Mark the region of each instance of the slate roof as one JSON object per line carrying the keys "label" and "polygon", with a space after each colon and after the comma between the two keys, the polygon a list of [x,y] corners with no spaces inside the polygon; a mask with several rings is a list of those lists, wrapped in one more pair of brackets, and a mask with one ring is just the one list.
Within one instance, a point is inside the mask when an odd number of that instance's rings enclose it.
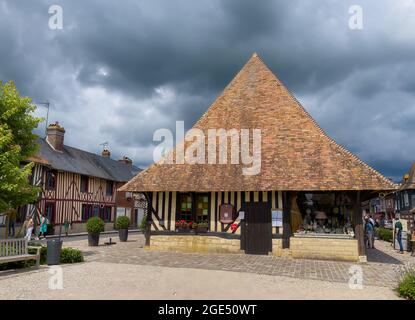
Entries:
{"label": "slate roof", "polygon": [[50,166],[54,169],[91,176],[119,182],[125,182],[129,180],[142,170],[133,165],[131,165],[82,150],[65,145],[63,153],[56,151],[48,144],[44,138],[39,138],[38,141],[40,147],[37,155],[29,159],[28,160],[42,164],[46,164]]}
{"label": "slate roof", "polygon": [[[249,176],[242,174],[243,164],[230,164],[230,148],[228,147],[228,164],[199,164],[166,164],[163,160],[150,166],[122,187],[123,191],[259,191],[275,190],[310,191],[359,190],[392,190],[398,188],[395,184],[337,143],[326,134],[283,84],[262,61],[255,53],[241,70],[193,127],[202,130],[207,138],[207,129],[252,129],[261,129],[262,135],[261,155],[262,159],[260,174]],[[190,143],[185,142],[185,148]]]}

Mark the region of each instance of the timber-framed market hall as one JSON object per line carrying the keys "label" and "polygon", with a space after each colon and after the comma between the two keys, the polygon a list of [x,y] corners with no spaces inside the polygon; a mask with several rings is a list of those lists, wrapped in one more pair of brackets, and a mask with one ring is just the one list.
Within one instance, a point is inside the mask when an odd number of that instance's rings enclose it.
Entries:
{"label": "timber-framed market hall", "polygon": [[147,220],[146,245],[150,249],[193,252],[267,254],[305,258],[364,261],[366,256],[364,242],[361,202],[380,192],[397,189],[395,184],[338,144],[325,133],[282,83],[255,53],[247,63],[193,127],[204,132],[210,129],[261,129],[261,167],[259,173],[254,175],[244,175],[242,164],[171,164],[161,160],[140,173],[120,189],[141,195],[147,199]]}

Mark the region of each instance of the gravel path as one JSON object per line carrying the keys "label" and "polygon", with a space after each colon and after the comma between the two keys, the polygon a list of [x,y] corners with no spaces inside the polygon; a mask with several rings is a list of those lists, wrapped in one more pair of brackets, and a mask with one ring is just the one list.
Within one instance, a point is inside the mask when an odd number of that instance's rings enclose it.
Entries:
{"label": "gravel path", "polygon": [[[407,264],[412,264],[415,258],[407,254],[403,255],[397,254],[388,243],[377,241],[377,249],[369,253],[369,263],[363,264],[343,262],[282,258],[267,256],[235,254],[198,254],[163,252],[144,249],[144,237],[138,233],[129,236],[129,242],[106,246],[102,244],[108,240],[109,236],[101,238],[100,247],[88,247],[86,238],[65,242],[64,246],[76,247],[83,251],[86,262],[72,265],[62,265],[63,277],[63,290],[49,290],[49,282],[52,276],[48,267],[42,266],[40,270],[22,270],[18,272],[0,272],[0,299],[194,299],[376,299],[397,299],[393,289],[396,285],[399,270]],[[350,289],[348,282],[351,276],[350,267],[361,269],[363,277],[363,289]],[[118,241],[118,237],[111,236],[114,241]]]}

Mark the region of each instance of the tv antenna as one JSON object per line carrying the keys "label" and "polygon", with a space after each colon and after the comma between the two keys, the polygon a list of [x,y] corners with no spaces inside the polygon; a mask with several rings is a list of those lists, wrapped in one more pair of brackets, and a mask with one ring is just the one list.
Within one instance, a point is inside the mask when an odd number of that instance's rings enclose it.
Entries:
{"label": "tv antenna", "polygon": [[109,144],[108,142],[104,142],[98,145],[102,145],[103,146],[103,150],[108,150]]}

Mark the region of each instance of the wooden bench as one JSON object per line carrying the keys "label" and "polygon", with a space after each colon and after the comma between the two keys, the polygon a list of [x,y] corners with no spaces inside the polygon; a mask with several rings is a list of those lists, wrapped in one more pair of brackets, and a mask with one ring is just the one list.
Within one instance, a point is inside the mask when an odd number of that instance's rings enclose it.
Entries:
{"label": "wooden bench", "polygon": [[[0,240],[0,264],[3,263],[21,261],[36,260],[36,267],[38,268],[40,264],[40,253],[41,247],[36,247],[28,246],[28,240],[24,238],[18,239],[8,239]],[[36,249],[36,254],[29,254],[28,251],[29,248]]]}

